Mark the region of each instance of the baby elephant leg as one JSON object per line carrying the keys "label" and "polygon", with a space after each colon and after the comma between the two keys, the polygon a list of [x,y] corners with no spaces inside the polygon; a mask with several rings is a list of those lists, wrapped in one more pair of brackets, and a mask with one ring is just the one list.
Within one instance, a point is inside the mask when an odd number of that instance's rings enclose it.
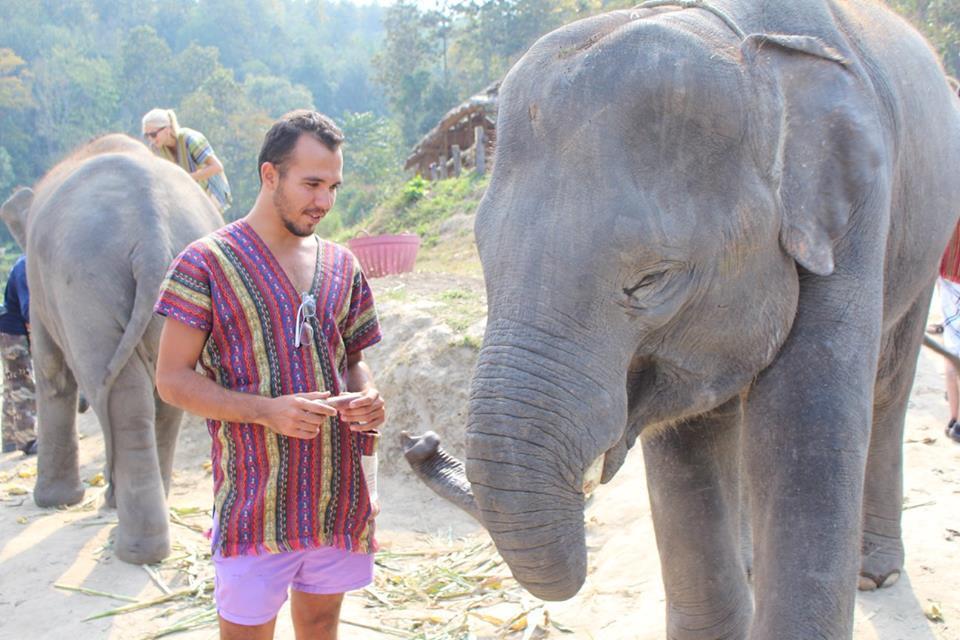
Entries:
{"label": "baby elephant leg", "polygon": [[134,357],[124,366],[109,392],[108,407],[109,418],[103,428],[110,431],[104,435],[111,438],[111,482],[114,488],[118,517],[115,546],[117,557],[127,562],[141,564],[158,562],[169,554],[170,546],[167,506],[155,432],[156,413],[152,380],[145,365],[138,357]]}
{"label": "baby elephant leg", "polygon": [[80,479],[78,459],[79,442],[75,426],[77,394],[77,386],[73,375],[67,366],[62,352],[39,320],[31,325],[31,344],[36,380],[36,394],[38,421],[38,474],[34,494],[36,505],[44,507],[78,504],[84,497],[84,487]]}

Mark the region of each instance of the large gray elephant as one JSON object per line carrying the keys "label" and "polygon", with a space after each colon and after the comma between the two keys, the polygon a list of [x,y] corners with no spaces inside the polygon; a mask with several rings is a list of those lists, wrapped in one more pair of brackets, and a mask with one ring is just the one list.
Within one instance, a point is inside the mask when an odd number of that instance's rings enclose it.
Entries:
{"label": "large gray elephant", "polygon": [[224,224],[219,213],[197,184],[177,165],[154,157],[143,144],[124,135],[109,135],[91,142],[57,165],[33,190],[19,189],[2,207],[1,216],[27,254],[27,273],[30,290],[31,338],[37,393],[38,425],[38,476],[33,495],[38,506],[72,505],[82,500],[85,490],[79,475],[77,434],[75,426],[78,387],[95,410],[105,435],[108,502],[119,510],[114,549],[118,558],[133,563],[155,563],[170,554],[166,499],[182,412],[162,402],[154,391],[155,359],[161,324],[151,311],[171,259],[188,243]]}
{"label": "large gray elephant", "polygon": [[[429,438],[408,440],[408,459],[433,488],[477,514],[520,583],[540,598],[565,599],[577,592],[586,574],[582,490],[590,468],[602,468],[602,482],[611,480],[638,437],[641,441],[667,599],[669,639],[744,638],[759,640],[850,638],[858,572],[865,587],[889,584],[901,572],[902,436],[905,413],[937,265],[960,208],[960,124],[957,101],[933,52],[915,31],[879,3],[862,0],[712,0],[705,2],[658,2],[577,22],[541,38],[502,82],[495,169],[476,218],[476,236],[487,286],[488,324],[470,395],[465,470]],[[751,508],[753,595],[740,546],[741,490]]]}

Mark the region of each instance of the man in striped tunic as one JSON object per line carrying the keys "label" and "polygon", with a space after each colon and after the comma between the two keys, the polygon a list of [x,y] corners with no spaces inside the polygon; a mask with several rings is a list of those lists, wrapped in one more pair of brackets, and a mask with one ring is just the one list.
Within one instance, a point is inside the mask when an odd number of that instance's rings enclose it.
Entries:
{"label": "man in striped tunic", "polygon": [[222,638],[272,638],[276,615],[292,585],[291,610],[297,637],[335,638],[343,592],[367,586],[372,580],[376,505],[373,459],[379,426],[384,422],[384,406],[361,352],[381,339],[371,292],[355,257],[343,247],[317,238],[313,229],[333,206],[342,177],[342,133],[328,117],[312,111],[294,111],[282,117],[267,133],[259,158],[261,191],[249,215],[190,245],[172,264],[155,309],[165,317],[157,365],[157,389],[165,401],[206,418],[211,437],[215,500],[212,544],[216,578],[215,592]]}

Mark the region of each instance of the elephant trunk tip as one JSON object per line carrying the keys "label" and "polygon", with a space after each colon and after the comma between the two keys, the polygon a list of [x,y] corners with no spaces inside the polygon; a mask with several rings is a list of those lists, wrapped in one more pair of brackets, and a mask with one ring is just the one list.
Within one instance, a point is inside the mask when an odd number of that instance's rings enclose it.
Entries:
{"label": "elephant trunk tip", "polygon": [[406,432],[400,433],[400,438],[406,460],[416,475],[430,488],[439,495],[465,511],[478,521],[482,522],[479,509],[469,483],[466,477],[463,463],[444,451],[440,446],[440,438],[435,432],[429,431],[421,436],[413,436]]}
{"label": "elephant trunk tip", "polygon": [[428,431],[420,436],[415,436],[406,431],[402,431],[400,435],[401,443],[404,453],[405,458],[412,464],[422,463],[429,459],[436,454],[440,446],[440,438],[436,432]]}

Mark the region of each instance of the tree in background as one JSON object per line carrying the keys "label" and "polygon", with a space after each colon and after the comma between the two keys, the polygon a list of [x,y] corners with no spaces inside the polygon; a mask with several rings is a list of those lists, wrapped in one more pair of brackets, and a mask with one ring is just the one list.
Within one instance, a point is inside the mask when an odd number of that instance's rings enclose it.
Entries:
{"label": "tree in background", "polygon": [[31,76],[26,69],[26,62],[10,49],[0,48],[0,116],[6,125],[0,125],[0,193],[5,193],[17,185],[17,175],[11,155],[2,143],[9,143],[15,132],[10,126],[18,115],[34,106],[31,89]]}
{"label": "tree in background", "polygon": [[[383,197],[384,186],[402,179],[400,166],[407,151],[454,105],[503,76],[537,38],[560,25],[601,11],[633,7],[638,0],[437,0],[428,11],[412,0],[398,0],[387,8],[349,0],[7,0],[0,5],[0,201],[18,184],[31,184],[68,151],[92,137],[116,130],[140,136],[140,116],[153,107],[174,107],[184,125],[204,132],[220,155],[235,192],[231,216],[243,215],[257,194],[256,153],[271,119],[291,108],[312,106],[338,119],[349,137],[346,183],[333,225],[358,221]],[[926,33],[953,75],[960,75],[960,3],[956,0],[890,0],[890,4]]]}
{"label": "tree in background", "polygon": [[119,101],[119,93],[110,63],[102,57],[89,57],[73,47],[56,45],[32,64],[34,76],[33,95],[35,106],[36,138],[46,151],[49,159],[55,160],[93,136],[116,129],[116,118]]}
{"label": "tree in background", "polygon": [[384,88],[393,116],[397,119],[408,149],[435,125],[443,114],[462,100],[500,79],[528,48],[542,35],[568,22],[607,10],[631,7],[637,3],[632,0],[437,0],[434,9],[424,10],[410,0],[398,0],[386,10],[384,21],[385,35],[382,47],[374,59],[377,71],[376,79]]}
{"label": "tree in background", "polygon": [[345,137],[344,148],[344,183],[339,191],[335,209],[322,220],[318,228],[321,235],[332,235],[344,228],[357,225],[404,180],[400,168],[405,154],[401,134],[395,121],[369,112],[346,114],[339,123]]}
{"label": "tree in background", "polygon": [[0,4],[0,110],[0,201],[18,184],[32,184],[65,153],[97,135],[120,130],[139,138],[141,115],[153,107],[175,108],[183,125],[202,131],[210,140],[224,164],[233,188],[234,206],[228,216],[242,215],[252,204],[259,187],[255,161],[263,135],[275,117],[295,107],[318,108],[339,120],[352,111],[385,115],[387,108],[382,89],[373,84],[371,59],[382,35],[381,7],[320,0],[60,0],[19,0]]}
{"label": "tree in background", "polygon": [[955,0],[891,0],[889,4],[921,31],[939,53],[943,60],[948,73],[955,77],[960,76],[960,3]]}
{"label": "tree in background", "polygon": [[10,49],[0,48],[0,109],[22,109],[32,106],[33,102],[29,83],[30,77],[26,70],[26,62]]}
{"label": "tree in background", "polygon": [[457,101],[459,92],[451,85],[444,68],[444,50],[449,28],[449,15],[442,10],[423,12],[410,0],[399,0],[387,10],[384,21],[386,33],[382,47],[375,57],[376,79],[384,88],[392,111],[402,132],[404,142],[409,148]]}

